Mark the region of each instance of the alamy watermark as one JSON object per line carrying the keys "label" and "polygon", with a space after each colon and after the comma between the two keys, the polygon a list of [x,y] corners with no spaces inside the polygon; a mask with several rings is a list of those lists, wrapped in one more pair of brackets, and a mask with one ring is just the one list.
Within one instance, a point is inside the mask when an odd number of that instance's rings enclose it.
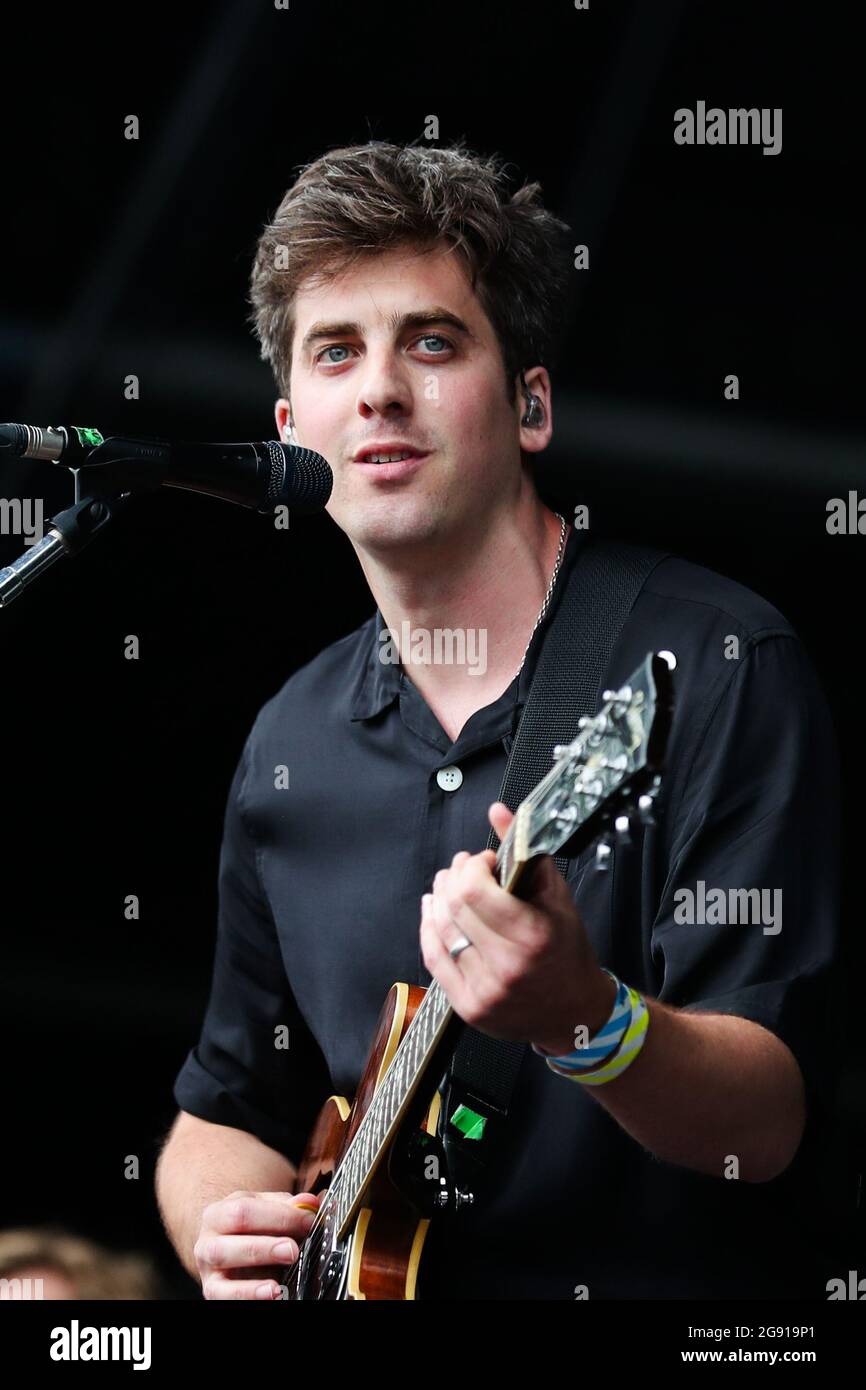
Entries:
{"label": "alamy watermark", "polygon": [[50,1358],[55,1361],[132,1361],[133,1371],[146,1370],[151,1367],[151,1328],[136,1326],[81,1326],[78,1319],[72,1319],[70,1326],[59,1325],[51,1330]]}
{"label": "alamy watermark", "polygon": [[782,108],[707,108],[706,102],[699,100],[695,109],[679,108],[674,112],[674,142],[681,145],[762,145],[764,155],[777,155],[782,150]]}
{"label": "alamy watermark", "polygon": [[40,1277],[33,1278],[27,1277],[0,1278],[0,1301],[17,1301],[44,1300],[44,1278]]}
{"label": "alamy watermark", "polygon": [[776,935],[782,930],[782,889],[708,888],[704,880],[698,880],[695,890],[684,888],[675,891],[674,898],[676,905],[673,916],[676,924],[725,925],[763,925],[763,935]]}
{"label": "alamy watermark", "polygon": [[852,1269],[847,1272],[847,1280],[841,1277],[831,1278],[826,1285],[828,1301],[848,1300],[859,1301],[866,1301],[866,1277],[860,1277],[858,1271]]}
{"label": "alamy watermark", "polygon": [[30,546],[42,540],[44,533],[44,510],[43,499],[19,498],[8,499],[0,498],[0,535],[13,535],[23,537],[26,546]]}
{"label": "alamy watermark", "polygon": [[842,498],[830,498],[826,504],[826,531],[830,534],[866,535],[866,497],[860,498],[856,490],[849,490],[847,500]]}
{"label": "alamy watermark", "polygon": [[465,666],[469,676],[483,675],[487,668],[487,630],[483,628],[433,629],[413,628],[407,619],[401,623],[399,642],[394,631],[388,627],[379,632],[379,660],[384,664],[448,665]]}

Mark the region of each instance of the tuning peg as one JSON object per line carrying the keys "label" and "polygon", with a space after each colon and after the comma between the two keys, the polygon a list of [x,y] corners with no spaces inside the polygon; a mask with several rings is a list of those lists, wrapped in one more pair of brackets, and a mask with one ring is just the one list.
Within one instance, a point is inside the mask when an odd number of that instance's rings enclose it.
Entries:
{"label": "tuning peg", "polygon": [[621,814],[616,817],[614,824],[617,845],[626,846],[632,844],[630,820],[627,814]]}
{"label": "tuning peg", "polygon": [[552,759],[555,762],[562,758],[569,750],[570,745],[556,745],[553,750]]}
{"label": "tuning peg", "polygon": [[630,685],[625,685],[619,690],[604,690],[602,696],[603,703],[614,703],[626,705],[629,703],[632,697],[632,689]]}
{"label": "tuning peg", "polygon": [[655,792],[642,794],[638,799],[637,807],[639,820],[643,826],[650,827],[655,827],[657,823],[654,814],[654,798]]}
{"label": "tuning peg", "polygon": [[601,872],[608,872],[612,854],[612,847],[609,836],[606,836],[599,841],[596,851],[594,863],[594,870]]}

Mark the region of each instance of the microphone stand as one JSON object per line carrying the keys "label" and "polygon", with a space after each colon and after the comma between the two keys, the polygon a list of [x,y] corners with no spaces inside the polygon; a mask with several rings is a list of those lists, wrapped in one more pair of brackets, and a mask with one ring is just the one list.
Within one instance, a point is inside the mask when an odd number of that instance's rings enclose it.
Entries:
{"label": "microphone stand", "polygon": [[[95,449],[84,467],[72,469],[75,481],[75,503],[50,519],[50,528],[43,537],[10,565],[0,570],[0,609],[7,607],[31,584],[60,559],[77,554],[132,501],[132,492],[121,490],[134,479],[138,486],[147,489],[150,480],[145,477],[142,460],[128,457],[102,460],[94,457],[100,451]],[[87,495],[82,496],[81,473],[87,472]]]}
{"label": "microphone stand", "polygon": [[[49,532],[23,555],[0,571],[0,609],[6,607],[57,560],[76,554],[140,492],[155,491],[164,485],[211,496],[256,509],[265,515],[281,495],[285,478],[285,447],[271,440],[262,444],[222,444],[220,462],[228,462],[232,469],[226,484],[216,488],[211,482],[207,467],[185,472],[183,481],[171,477],[171,467],[166,455],[167,441],[126,439],[110,436],[88,452],[76,468],[68,465],[75,478],[75,504],[51,519]],[[328,498],[331,482],[323,489],[323,470],[331,478],[327,463],[312,451],[298,448],[291,451],[298,458],[294,505],[301,511],[321,510]],[[81,474],[88,475],[83,488]]]}

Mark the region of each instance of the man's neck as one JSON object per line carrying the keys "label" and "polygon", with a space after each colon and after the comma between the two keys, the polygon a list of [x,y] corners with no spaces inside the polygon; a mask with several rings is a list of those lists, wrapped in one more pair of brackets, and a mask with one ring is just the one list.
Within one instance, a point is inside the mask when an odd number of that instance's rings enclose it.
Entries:
{"label": "man's neck", "polygon": [[415,546],[407,553],[382,555],[356,549],[369,586],[393,641],[382,644],[381,658],[398,660],[450,738],[455,739],[471,714],[498,698],[518,673],[554,570],[561,537],[561,521],[535,497],[516,511],[497,515],[492,522],[448,541]]}

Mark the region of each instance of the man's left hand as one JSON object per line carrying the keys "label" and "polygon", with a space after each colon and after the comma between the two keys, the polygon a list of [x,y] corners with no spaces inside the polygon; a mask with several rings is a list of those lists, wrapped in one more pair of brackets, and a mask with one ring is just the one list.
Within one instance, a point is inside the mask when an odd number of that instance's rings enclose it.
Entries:
{"label": "man's left hand", "polygon": [[[543,856],[536,865],[532,896],[525,902],[500,887],[494,875],[496,853],[487,850],[475,855],[456,853],[450,867],[435,874],[432,893],[423,896],[420,936],[424,964],[443,989],[456,1013],[467,1023],[495,1038],[527,1041],[552,1054],[567,1054],[575,1048],[575,1030],[584,1025],[590,1037],[604,1025],[612,1009],[617,987],[601,969],[581,918],[564,880],[550,856]],[[501,841],[514,815],[499,801],[490,807],[489,820]],[[472,943],[453,960],[448,950],[464,937]]]}

